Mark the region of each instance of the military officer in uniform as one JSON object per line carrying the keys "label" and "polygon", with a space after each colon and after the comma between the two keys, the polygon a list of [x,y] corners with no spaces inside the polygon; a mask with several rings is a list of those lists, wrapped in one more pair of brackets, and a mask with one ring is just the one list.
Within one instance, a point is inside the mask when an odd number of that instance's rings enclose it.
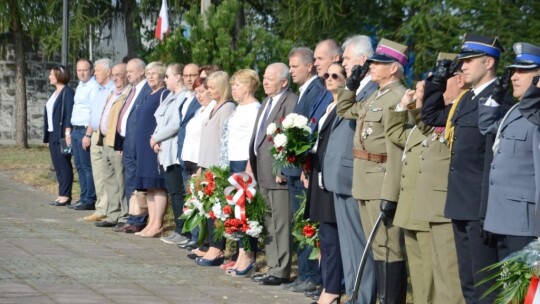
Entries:
{"label": "military officer in uniform", "polygon": [[414,303],[433,303],[434,287],[431,254],[429,223],[425,220],[412,219],[413,206],[415,203],[416,183],[419,172],[420,158],[423,148],[422,143],[426,140],[426,136],[419,130],[423,125],[420,118],[421,112],[422,98],[415,98],[415,90],[407,90],[401,101],[397,106],[390,108],[385,124],[387,129],[387,134],[391,141],[403,149],[399,199],[393,224],[403,229],[406,253],[414,299]]}
{"label": "military officer in uniform", "polygon": [[[483,230],[483,221],[485,214],[483,206],[487,200],[487,178],[489,172],[484,172],[491,162],[492,155],[491,148],[493,137],[482,135],[478,127],[478,103],[487,100],[495,87],[496,69],[500,55],[503,49],[498,39],[493,37],[467,34],[458,58],[461,62],[466,84],[471,85],[471,90],[449,108],[443,102],[425,103],[423,107],[422,118],[427,125],[443,127],[449,121],[446,132],[454,133],[450,137],[451,154],[450,167],[448,178],[448,191],[444,216],[452,220],[462,292],[467,303],[493,303],[497,294],[494,292],[485,297],[481,297],[491,284],[477,284],[491,273],[482,269],[498,261],[497,248],[492,234]],[[431,82],[439,85],[440,90],[444,92],[444,86],[440,86],[451,74],[436,70],[432,81],[426,81],[426,92]],[[506,109],[507,101],[505,103],[501,110]]]}
{"label": "military officer in uniform", "polygon": [[[538,145],[533,145],[533,138],[537,128],[534,124],[528,121],[520,112],[516,103],[503,117],[499,109],[500,98],[504,98],[508,79],[500,79],[499,87],[485,104],[479,104],[479,128],[483,134],[491,133],[496,135],[493,160],[490,171],[489,192],[487,210],[484,229],[495,234],[497,241],[497,245],[500,261],[512,253],[520,250],[535,239],[533,228],[535,216],[535,188],[534,154],[540,154]],[[513,88],[513,96],[520,101],[525,92],[532,82],[533,77],[540,75],[540,48],[532,44],[519,42],[513,46],[516,55],[515,62],[507,68]]]}
{"label": "military officer in uniform", "polygon": [[[412,219],[429,222],[432,269],[433,273],[434,287],[433,303],[461,304],[465,302],[461,289],[453,228],[451,220],[443,216],[446,203],[449,166],[450,162],[450,151],[448,145],[448,137],[450,132],[447,132],[445,127],[432,127],[420,124],[418,129],[428,136],[422,143],[423,148],[420,153],[419,162],[419,172],[416,183],[415,200],[412,212]],[[467,91],[463,75],[458,65],[449,78],[442,83],[434,83],[432,78],[428,81],[422,81],[417,84],[416,91],[416,97],[424,100],[423,107],[430,106],[435,102],[443,104],[449,109],[462,98]],[[451,63],[458,54],[440,53],[437,62],[437,66]]]}
{"label": "military officer in uniform", "polygon": [[375,263],[377,286],[381,302],[385,304],[390,303],[404,303],[406,294],[406,269],[404,260],[403,237],[399,227],[393,225],[393,218],[398,200],[402,150],[387,138],[385,130],[385,120],[389,108],[398,104],[406,90],[401,81],[403,74],[403,68],[407,61],[406,52],[406,46],[383,38],[377,47],[375,54],[369,58],[372,81],[378,84],[379,89],[363,102],[356,103],[355,92],[345,89],[339,92],[337,108],[338,115],[347,119],[357,120],[353,151],[354,160],[353,169],[353,197],[359,200],[361,220],[364,231],[369,236],[380,213],[382,213],[385,225],[381,227],[377,234],[372,247]]}

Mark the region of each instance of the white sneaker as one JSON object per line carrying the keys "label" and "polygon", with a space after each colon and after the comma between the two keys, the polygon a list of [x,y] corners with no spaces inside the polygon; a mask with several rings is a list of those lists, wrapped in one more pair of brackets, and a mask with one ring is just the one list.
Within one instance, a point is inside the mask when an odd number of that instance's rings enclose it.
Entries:
{"label": "white sneaker", "polygon": [[166,237],[162,237],[160,240],[165,243],[168,244],[172,244],[177,245],[187,243],[189,240],[189,238],[187,238],[175,232],[173,232],[170,236]]}

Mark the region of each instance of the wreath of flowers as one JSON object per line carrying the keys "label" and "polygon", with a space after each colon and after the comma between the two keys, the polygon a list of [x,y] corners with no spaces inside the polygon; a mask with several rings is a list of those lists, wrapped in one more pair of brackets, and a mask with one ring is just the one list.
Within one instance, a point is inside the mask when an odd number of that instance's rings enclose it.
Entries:
{"label": "wreath of flowers", "polygon": [[293,228],[292,233],[295,242],[299,248],[303,248],[307,246],[313,248],[310,254],[309,259],[318,259],[319,250],[320,246],[319,235],[319,222],[305,219],[304,215],[306,202],[306,197],[304,194],[299,210],[294,214],[293,221]]}
{"label": "wreath of flowers", "polygon": [[529,244],[523,249],[510,255],[502,261],[486,267],[482,270],[493,273],[478,283],[478,285],[490,282],[493,284],[482,296],[483,297],[495,291],[499,291],[494,304],[505,304],[509,303],[514,304],[521,303],[530,304],[535,295],[540,275],[540,240],[535,240]]}
{"label": "wreath of flowers", "polygon": [[225,203],[224,188],[229,185],[226,183],[229,173],[229,169],[215,166],[205,170],[199,175],[195,175],[190,179],[188,191],[185,202],[183,212],[180,218],[185,220],[183,232],[187,232],[199,227],[199,238],[202,242],[206,237],[206,222],[209,218],[212,220],[216,219],[216,213],[220,216],[221,207]]}
{"label": "wreath of flowers", "polygon": [[[267,209],[265,201],[255,189],[256,183],[252,175],[245,173],[235,173],[229,177],[229,170],[216,167],[211,167],[201,175],[193,177],[190,181],[190,192],[185,203],[184,212],[181,218],[185,219],[184,231],[192,231],[196,226],[200,227],[199,237],[202,241],[206,232],[206,220],[213,220],[215,224],[214,237],[217,241],[224,238],[236,241],[241,240],[246,251],[250,251],[250,237],[261,239],[265,238],[265,231],[263,225]],[[201,234],[204,230],[203,237]]]}
{"label": "wreath of flowers", "polygon": [[273,174],[277,173],[282,167],[300,167],[306,164],[308,157],[307,153],[311,148],[315,142],[317,137],[316,132],[312,133],[310,125],[315,123],[315,119],[308,120],[306,117],[295,113],[290,113],[285,118],[281,118],[280,123],[271,123],[267,128],[266,132],[269,141],[273,143],[271,150],[271,155],[275,161],[273,165]]}

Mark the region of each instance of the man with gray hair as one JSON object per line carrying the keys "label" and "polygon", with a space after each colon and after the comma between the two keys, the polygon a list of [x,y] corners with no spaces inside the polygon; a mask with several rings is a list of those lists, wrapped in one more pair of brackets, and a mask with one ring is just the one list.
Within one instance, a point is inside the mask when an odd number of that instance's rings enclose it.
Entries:
{"label": "man with gray hair", "polygon": [[[100,119],[107,98],[113,88],[113,84],[111,77],[112,61],[107,58],[103,58],[96,61],[94,65],[94,74],[97,84],[92,94],[93,98],[90,104],[90,119],[84,136],[82,140],[82,148],[85,150],[90,150],[90,158],[92,170],[92,176],[94,183],[96,198],[95,205],[85,204],[78,205],[73,207],[74,210],[87,210],[100,209],[95,213],[102,214],[106,209],[107,203],[107,196],[104,188],[104,184],[102,166],[102,147],[97,146],[98,135],[97,133]],[[89,146],[93,146],[91,150]]]}
{"label": "man with gray hair", "polygon": [[263,285],[279,285],[289,280],[291,267],[291,229],[292,225],[291,208],[286,180],[281,174],[273,175],[274,160],[270,152],[272,143],[266,140],[266,128],[272,123],[278,123],[282,118],[294,111],[298,97],[288,89],[289,85],[289,76],[288,67],[282,63],[273,63],[266,68],[263,80],[263,88],[267,96],[259,110],[249,147],[249,162],[246,171],[252,171],[261,192],[268,206],[269,211],[266,218],[266,225],[268,232],[268,236],[265,247],[268,269],[267,273],[255,275],[252,279]]}
{"label": "man with gray hair", "polygon": [[[353,144],[355,140],[356,121],[337,116],[333,124],[324,160],[323,178],[325,182],[325,188],[333,193],[340,248],[342,260],[345,286],[345,290],[350,299],[353,293],[356,275],[362,255],[367,243],[360,216],[360,207],[358,201],[352,195],[353,170],[352,165],[354,159],[352,153]],[[346,70],[349,84],[353,83],[358,86],[356,90],[356,102],[362,102],[374,93],[378,85],[371,80],[371,76],[368,71],[363,79],[352,75],[352,70],[360,70],[365,65],[367,60],[373,53],[373,49],[370,38],[366,36],[358,35],[346,39],[343,45],[343,65]],[[370,254],[365,267],[360,288],[359,296],[356,303],[375,303],[377,294],[373,259]]]}
{"label": "man with gray hair", "polygon": [[356,88],[348,86],[351,82],[347,82],[347,90],[340,89],[337,106],[337,114],[343,118],[357,120],[357,124],[352,149],[354,160],[353,165],[352,196],[358,200],[360,212],[362,227],[366,236],[372,232],[381,219],[384,224],[377,232],[371,249],[375,263],[375,274],[378,292],[381,302],[386,304],[395,303],[405,303],[407,288],[407,276],[403,246],[403,236],[399,227],[393,225],[393,220],[400,192],[400,183],[402,160],[402,149],[390,141],[386,133],[388,110],[399,103],[406,90],[402,83],[403,67],[407,61],[406,46],[383,38],[377,48],[376,53],[369,57],[372,80],[378,84],[379,89],[363,102],[356,102],[355,94]]}
{"label": "man with gray hair", "polygon": [[325,73],[327,73],[328,69],[331,64],[340,60],[342,52],[342,50],[338,44],[332,39],[328,39],[320,42],[317,45],[314,52],[314,64],[317,74],[319,78],[323,79]]}

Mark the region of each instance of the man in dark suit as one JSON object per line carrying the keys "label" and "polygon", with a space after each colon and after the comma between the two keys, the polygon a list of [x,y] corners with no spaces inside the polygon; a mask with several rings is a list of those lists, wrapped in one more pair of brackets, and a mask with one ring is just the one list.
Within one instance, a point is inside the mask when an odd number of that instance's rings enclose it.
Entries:
{"label": "man in dark suit", "polygon": [[[325,187],[334,194],[334,203],[338,228],[339,240],[343,266],[346,293],[350,298],[353,292],[356,274],[359,266],[361,257],[366,245],[366,238],[362,227],[358,202],[352,195],[353,157],[352,153],[354,136],[356,125],[356,120],[347,120],[338,116],[333,123],[324,159],[323,178],[325,182]],[[359,35],[348,38],[343,44],[343,65],[346,69],[348,79],[350,79],[353,66],[363,66],[368,58],[374,53],[369,37]],[[370,256],[363,274],[359,295],[356,303],[376,303],[376,287],[372,256]],[[368,73],[363,79],[357,79],[358,85],[356,100],[361,102],[375,92],[377,84],[371,81],[371,77]]]}
{"label": "man in dark suit", "polygon": [[[145,79],[145,63],[140,59],[136,58],[131,60],[127,64],[126,69],[128,81],[132,86],[132,90],[120,112],[117,127],[119,141],[115,145],[115,150],[122,151],[124,170],[125,194],[126,200],[121,203],[126,204],[132,194],[136,189],[136,164],[135,141],[135,128],[137,121],[136,109],[146,98],[151,91]],[[117,222],[107,220],[94,224],[99,227],[114,227],[113,230],[119,232],[133,233],[142,230],[146,222],[147,215],[128,215],[127,212],[118,216]],[[121,208],[121,210],[129,210],[126,208]]]}
{"label": "man in dark suit", "polygon": [[276,123],[294,110],[298,97],[288,89],[289,79],[288,67],[282,63],[272,63],[266,69],[263,81],[263,88],[268,97],[264,101],[259,111],[251,140],[249,153],[250,157],[247,171],[251,170],[258,184],[261,193],[265,199],[269,209],[266,221],[268,233],[265,247],[268,269],[267,273],[254,276],[253,280],[265,285],[279,285],[289,280],[291,265],[291,207],[285,178],[280,174],[274,175],[272,170],[274,162],[270,149],[273,144],[266,139],[266,129],[270,123]]}
{"label": "man in dark suit", "polygon": [[[314,66],[314,53],[309,48],[303,47],[298,47],[291,50],[289,54],[289,68],[293,82],[299,86],[300,95],[296,106],[294,112],[304,116],[309,119],[314,119],[316,123],[312,123],[311,129],[315,130],[319,119],[324,113],[327,107],[332,102],[332,96],[325,88],[322,82],[315,73]],[[321,281],[318,264],[317,260],[308,260],[312,247],[305,247],[297,250],[297,255],[299,274],[298,279],[289,284],[286,284],[282,287],[297,292],[314,291]],[[299,198],[306,194],[303,184],[300,180],[301,168],[283,168],[282,171],[286,177],[292,208],[291,208],[293,215],[299,209],[301,201]]]}
{"label": "man in dark suit", "polygon": [[[450,119],[450,130],[454,134],[449,140],[451,151],[450,169],[448,179],[448,191],[444,216],[452,220],[462,291],[467,303],[493,303],[498,293],[494,292],[481,299],[482,294],[489,288],[489,284],[477,285],[477,283],[491,273],[480,270],[498,261],[495,238],[488,232],[483,230],[483,221],[486,210],[482,207],[487,201],[488,172],[484,172],[491,162],[493,138],[482,135],[478,127],[478,104],[483,103],[492,95],[496,80],[496,67],[503,48],[497,38],[484,36],[467,34],[458,58],[462,63],[462,69],[466,84],[473,88],[453,106],[453,111],[442,102],[424,104],[422,112],[423,121],[430,126],[443,126]],[[429,82],[437,82],[436,78],[426,81],[426,91],[432,90],[433,85]],[[501,106],[501,111],[507,108],[506,103]],[[444,85],[439,88],[444,91]]]}

